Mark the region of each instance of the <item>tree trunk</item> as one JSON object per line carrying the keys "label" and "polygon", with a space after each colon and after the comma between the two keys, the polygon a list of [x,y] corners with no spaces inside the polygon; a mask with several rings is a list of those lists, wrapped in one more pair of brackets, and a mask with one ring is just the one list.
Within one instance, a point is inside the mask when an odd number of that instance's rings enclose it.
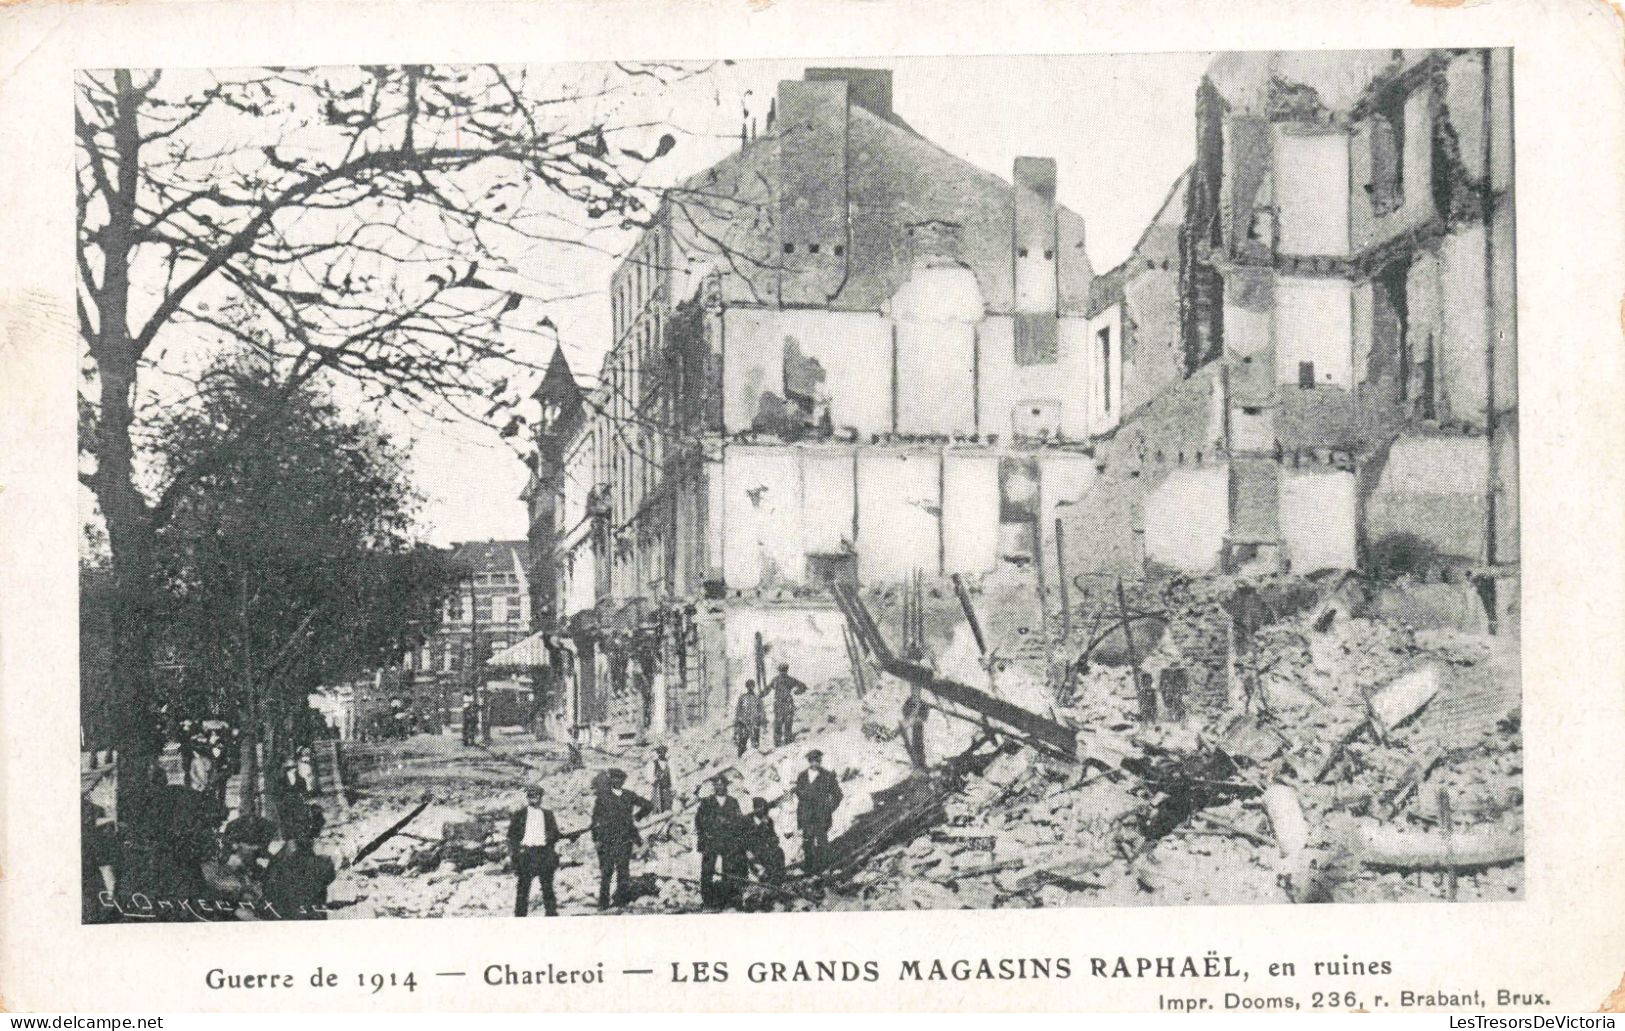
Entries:
{"label": "tree trunk", "polygon": [[158,591],[153,534],[146,516],[145,502],[133,484],[129,397],[133,384],[133,366],[126,372],[109,362],[102,370],[102,420],[98,455],[97,494],[108,531],[114,586],[112,601],[109,677],[114,704],[113,743],[117,750],[120,770],[117,805],[121,821],[141,820],[145,814],[147,790],[156,783],[150,772],[164,745],[164,730],[158,724],[161,695],[156,682],[154,636],[158,618]]}
{"label": "tree trunk", "polygon": [[114,700],[113,742],[118,752],[117,808],[122,822],[143,822],[155,779],[150,772],[165,743],[156,722],[159,705],[154,666],[154,631],[159,597],[155,545],[148,507],[134,480],[133,403],[140,352],[128,326],[129,258],[134,247],[140,142],[137,110],[139,103],[129,71],[115,72],[117,99],[112,133],[117,157],[112,193],[107,197],[108,223],[97,240],[104,259],[101,285],[84,284],[96,308],[97,326],[87,343],[96,365],[100,388],[100,409],[96,431],[96,469],[92,483],[107,529],[114,582],[111,617],[110,685]]}
{"label": "tree trunk", "polygon": [[260,740],[252,698],[245,698],[241,704],[239,720],[240,776],[238,813],[241,817],[258,813],[261,794],[260,785],[261,769],[258,752]]}

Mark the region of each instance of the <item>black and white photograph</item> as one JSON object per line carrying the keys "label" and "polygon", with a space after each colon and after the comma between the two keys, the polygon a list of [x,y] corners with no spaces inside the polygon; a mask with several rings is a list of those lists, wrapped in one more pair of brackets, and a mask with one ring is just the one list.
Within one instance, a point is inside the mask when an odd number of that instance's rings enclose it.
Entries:
{"label": "black and white photograph", "polygon": [[80,920],[85,924],[1238,905],[1520,903],[1526,900],[1512,48],[1395,49],[301,66],[81,67],[73,76],[78,327]]}

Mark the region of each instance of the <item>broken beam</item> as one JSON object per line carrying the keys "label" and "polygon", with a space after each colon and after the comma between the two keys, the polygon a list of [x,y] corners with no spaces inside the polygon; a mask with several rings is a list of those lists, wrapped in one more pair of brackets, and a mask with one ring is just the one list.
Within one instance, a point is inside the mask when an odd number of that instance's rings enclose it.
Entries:
{"label": "broken beam", "polygon": [[951,581],[957,597],[972,633],[980,655],[985,658],[988,653],[987,642],[971,599],[960,574],[956,573],[951,575]]}
{"label": "broken beam", "polygon": [[1446,870],[1494,866],[1522,860],[1524,851],[1521,833],[1494,824],[1465,829],[1455,828],[1452,833],[1408,832],[1385,826],[1372,826],[1361,829],[1361,860],[1367,866],[1407,869],[1427,869]]}
{"label": "broken beam", "polygon": [[428,808],[430,801],[426,799],[405,816],[365,845],[346,865],[353,866],[371,854],[393,837],[403,830],[409,823]]}
{"label": "broken beam", "polygon": [[965,684],[937,677],[929,667],[897,658],[885,643],[861,599],[838,585],[832,588],[844,613],[862,638],[866,639],[881,668],[887,673],[923,688],[942,698],[1001,723],[1035,746],[1074,761],[1078,758],[1075,733],[1067,726]]}

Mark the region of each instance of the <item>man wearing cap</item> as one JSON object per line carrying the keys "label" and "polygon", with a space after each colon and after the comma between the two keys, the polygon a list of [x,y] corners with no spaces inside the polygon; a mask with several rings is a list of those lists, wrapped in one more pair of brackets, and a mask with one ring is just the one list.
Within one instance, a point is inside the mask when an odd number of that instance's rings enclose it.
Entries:
{"label": "man wearing cap", "polygon": [[614,883],[613,899],[616,905],[624,905],[630,898],[630,861],[633,849],[641,840],[636,822],[652,811],[649,802],[624,788],[627,776],[624,770],[614,768],[609,770],[595,800],[591,823],[600,869],[598,909],[607,909],[610,904],[612,879]]}
{"label": "man wearing cap", "polygon": [[[743,816],[738,800],[730,795],[726,774],[720,774],[712,780],[713,792],[701,799],[696,814],[696,841],[701,859],[700,886],[702,904],[708,908],[723,908],[738,897],[738,884],[732,879],[743,873],[736,868],[744,865],[734,858],[743,854]],[[716,880],[719,867],[723,875],[723,883],[719,885]]]}
{"label": "man wearing cap", "polygon": [[817,749],[807,752],[808,766],[798,777],[793,790],[798,802],[797,821],[803,840],[804,854],[803,867],[806,872],[814,872],[822,867],[828,846],[828,836],[833,820],[833,814],[843,798],[837,776],[822,767],[823,753]]}
{"label": "man wearing cap", "polygon": [[790,666],[786,663],[780,663],[778,673],[770,683],[774,706],[773,721],[773,739],[775,747],[791,743],[794,737],[795,695],[805,691],[805,685],[790,674]]}
{"label": "man wearing cap", "polygon": [[761,697],[757,695],[755,680],[746,680],[744,693],[740,697],[736,707],[735,730],[735,741],[738,755],[742,758],[748,747],[759,748],[762,728],[766,719]]}
{"label": "man wearing cap", "polygon": [[546,916],[558,916],[553,880],[558,866],[556,846],[560,836],[554,813],[543,807],[544,789],[539,785],[531,785],[526,792],[527,804],[516,809],[511,815],[507,835],[510,855],[517,878],[514,913],[515,917],[525,917],[528,913],[531,884],[534,879],[539,883]]}

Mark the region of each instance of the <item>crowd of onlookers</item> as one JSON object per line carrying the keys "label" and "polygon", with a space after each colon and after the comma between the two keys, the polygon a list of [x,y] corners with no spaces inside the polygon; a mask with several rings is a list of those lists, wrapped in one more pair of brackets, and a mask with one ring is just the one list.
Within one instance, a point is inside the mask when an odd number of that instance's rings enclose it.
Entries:
{"label": "crowd of onlookers", "polygon": [[[162,725],[159,754],[142,769],[117,764],[118,778],[141,777],[141,784],[122,784],[118,793],[123,811],[116,821],[86,794],[81,799],[81,828],[83,919],[88,922],[290,919],[326,919],[327,891],[337,872],[333,863],[314,849],[326,818],[316,800],[316,768],[309,744],[296,748],[266,780],[264,793],[239,790],[235,809],[228,805],[228,785],[243,773],[242,734],[224,721],[181,719]],[[180,772],[173,778],[163,759],[173,745]]]}

